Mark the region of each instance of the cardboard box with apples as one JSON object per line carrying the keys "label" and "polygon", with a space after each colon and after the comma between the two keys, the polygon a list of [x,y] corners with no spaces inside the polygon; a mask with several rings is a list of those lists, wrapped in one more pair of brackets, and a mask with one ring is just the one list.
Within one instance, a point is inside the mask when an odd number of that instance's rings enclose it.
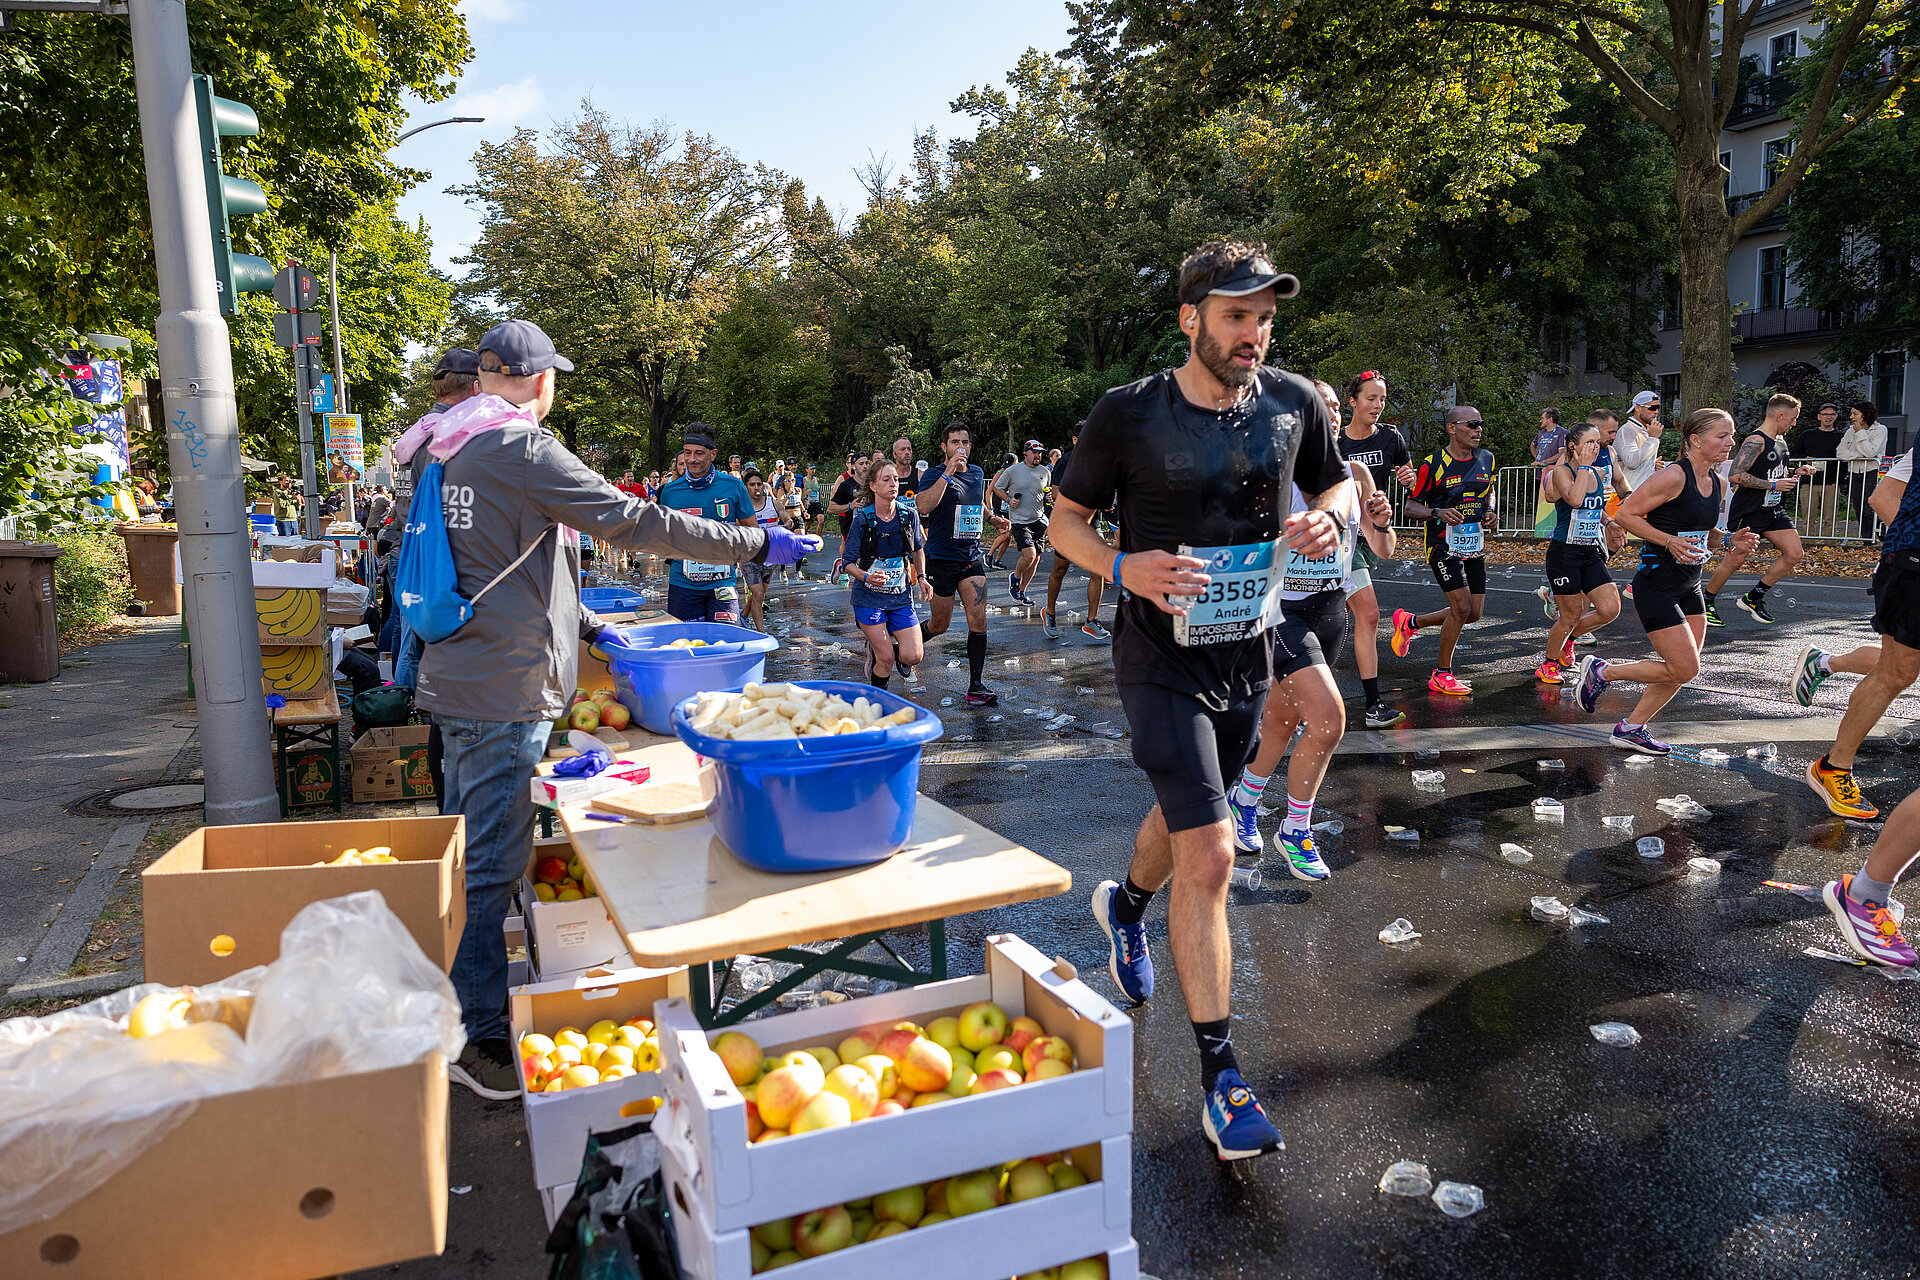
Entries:
{"label": "cardboard box with apples", "polygon": [[532,973],[535,981],[555,981],[600,967],[631,968],[624,936],[616,929],[603,902],[592,892],[567,837],[536,838],[520,891]]}

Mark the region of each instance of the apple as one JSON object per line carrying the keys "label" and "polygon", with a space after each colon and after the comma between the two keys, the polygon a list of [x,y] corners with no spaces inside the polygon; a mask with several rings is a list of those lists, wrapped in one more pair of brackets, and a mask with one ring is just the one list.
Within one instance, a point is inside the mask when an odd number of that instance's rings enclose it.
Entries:
{"label": "apple", "polygon": [[555,856],[542,858],[536,863],[535,874],[538,881],[550,884],[557,884],[567,877],[567,861]]}
{"label": "apple", "polygon": [[570,889],[577,890],[581,888],[581,884],[570,876],[568,876],[555,883],[553,887],[560,891],[564,891]]}
{"label": "apple", "polygon": [[842,1063],[855,1062],[874,1053],[879,1037],[863,1032],[857,1032],[838,1042],[837,1055]]}
{"label": "apple", "polygon": [[583,1062],[583,1051],[580,1047],[570,1044],[557,1045],[549,1059],[555,1066],[562,1069],[567,1066],[577,1065]]}
{"label": "apple", "polygon": [[934,1092],[922,1093],[916,1095],[911,1105],[912,1109],[953,1100],[953,1096],[943,1090]]}
{"label": "apple", "polygon": [[601,1081],[605,1082],[630,1077],[636,1074],[633,1068],[624,1064],[614,1063],[601,1070]]}
{"label": "apple", "polygon": [[553,1034],[552,1039],[557,1046],[569,1045],[582,1049],[588,1042],[586,1035],[577,1028],[568,1026],[560,1029]]}
{"label": "apple", "polygon": [[1087,1184],[1089,1180],[1083,1171],[1069,1163],[1058,1161],[1046,1166],[1056,1191],[1062,1191]]}
{"label": "apple", "polygon": [[911,1228],[908,1224],[897,1221],[884,1221],[876,1223],[866,1236],[865,1241],[871,1241],[906,1232]]}
{"label": "apple", "polygon": [[994,1069],[1010,1069],[1023,1076],[1024,1073],[1020,1057],[1003,1045],[993,1045],[977,1054],[975,1060],[975,1070],[981,1074]]}
{"label": "apple", "polygon": [[827,1091],[823,1088],[809,1099],[792,1119],[789,1132],[794,1135],[821,1129],[851,1124],[854,1118],[848,1100],[840,1095]]}
{"label": "apple", "polygon": [[586,700],[574,706],[568,718],[569,727],[590,733],[600,726],[600,712],[598,704]]}
{"label": "apple", "polygon": [[600,1074],[594,1067],[582,1064],[568,1067],[561,1079],[564,1088],[580,1088],[598,1084],[600,1080]]}
{"label": "apple", "polygon": [[918,1226],[925,1227],[951,1220],[951,1215],[943,1211],[929,1211],[921,1220]]}
{"label": "apple", "polygon": [[956,1065],[944,1090],[949,1096],[960,1097],[968,1095],[977,1079],[977,1074],[971,1066]]}
{"label": "apple", "polygon": [[589,1043],[612,1044],[618,1025],[609,1019],[603,1019],[594,1023],[586,1032]]}
{"label": "apple", "polygon": [[823,1075],[829,1068],[809,1051],[805,1050],[793,1050],[779,1056],[778,1061],[779,1065],[784,1066],[794,1065],[798,1063],[808,1063],[820,1069]]}
{"label": "apple", "polygon": [[757,1103],[749,1100],[746,1104],[746,1121],[748,1137],[750,1143],[754,1141],[766,1130],[766,1126],[759,1113]]}
{"label": "apple", "polygon": [[877,1224],[870,1211],[864,1211],[849,1209],[853,1243],[863,1243]]}
{"label": "apple", "polygon": [[912,1091],[900,1086],[895,1092],[892,1099],[904,1108],[910,1109],[915,1103],[917,1095]]}
{"label": "apple", "polygon": [[569,858],[567,865],[567,873],[569,878],[578,883],[584,885],[587,877],[584,867],[579,857],[575,854]]}
{"label": "apple", "polygon": [[875,1079],[879,1097],[883,1100],[894,1096],[898,1088],[898,1079],[895,1063],[890,1059],[877,1053],[867,1055],[857,1060],[855,1064]]}
{"label": "apple", "polygon": [[568,902],[584,900],[584,895],[578,887],[561,889],[555,896],[555,902]]}
{"label": "apple", "polygon": [[886,1099],[879,1102],[870,1114],[870,1118],[876,1118],[902,1112],[906,1109],[899,1103],[892,1099]]}
{"label": "apple", "polygon": [[764,1269],[769,1271],[798,1263],[803,1260],[800,1254],[791,1250],[774,1253],[768,1260]]}
{"label": "apple", "polygon": [[1005,1188],[1005,1198],[1010,1203],[1023,1201],[1054,1193],[1056,1189],[1053,1179],[1046,1167],[1033,1160],[1025,1160],[1014,1166],[1006,1175]]}
{"label": "apple", "polygon": [[537,900],[544,902],[552,902],[557,900],[557,893],[552,884],[544,882],[539,882],[534,885],[534,890]]}
{"label": "apple", "polygon": [[915,1041],[923,1038],[919,1032],[903,1028],[897,1028],[889,1031],[880,1041],[875,1052],[898,1063]]}
{"label": "apple", "polygon": [[968,1006],[959,1017],[959,1038],[962,1046],[976,1053],[1001,1041],[1007,1032],[1009,1025],[1007,1014],[991,1001],[982,1001]]}
{"label": "apple", "polygon": [[956,1217],[964,1216],[992,1209],[1001,1203],[997,1173],[990,1169],[958,1175],[949,1179],[946,1191],[946,1203],[951,1214]]}
{"label": "apple", "polygon": [[520,1042],[520,1048],[523,1054],[530,1054],[543,1057],[551,1053],[556,1046],[553,1039],[541,1033],[534,1032],[523,1035]]}
{"label": "apple", "polygon": [[768,1056],[763,1056],[761,1060],[761,1075],[771,1072],[782,1064],[779,1058]]}
{"label": "apple", "polygon": [[927,1211],[926,1193],[923,1187],[914,1185],[887,1192],[874,1198],[873,1207],[875,1219],[884,1222],[896,1222],[911,1227],[918,1223]]}
{"label": "apple", "polygon": [[946,1192],[949,1179],[940,1179],[926,1185],[925,1189],[926,1197],[926,1209],[929,1214],[936,1213],[947,1214]]}
{"label": "apple", "polygon": [[753,1142],[757,1143],[769,1141],[788,1136],[787,1131],[782,1129],[765,1129]]}
{"label": "apple", "polygon": [[824,1072],[830,1073],[844,1061],[833,1049],[823,1046],[808,1048],[804,1051],[814,1058]]}
{"label": "apple", "polygon": [[616,701],[603,707],[601,716],[602,725],[615,730],[625,729],[631,722],[632,716],[628,708]]}
{"label": "apple", "polygon": [[603,1074],[608,1066],[617,1065],[632,1069],[635,1062],[635,1051],[630,1045],[616,1043],[604,1046],[596,1065],[601,1067]]}
{"label": "apple", "polygon": [[943,1047],[924,1037],[916,1037],[906,1047],[897,1064],[898,1077],[902,1084],[919,1094],[945,1089],[953,1074],[952,1058]]}
{"label": "apple", "polygon": [[842,1064],[827,1072],[824,1087],[825,1091],[841,1096],[849,1103],[853,1121],[862,1120],[873,1114],[880,1101],[878,1084],[866,1070],[856,1064]]}
{"label": "apple", "polygon": [[908,1020],[903,1020],[891,1024],[887,1030],[901,1030],[910,1031],[917,1035],[925,1035],[925,1029],[918,1024]]}
{"label": "apple", "polygon": [[762,1075],[762,1058],[760,1046],[747,1034],[736,1031],[729,1031],[719,1036],[711,1047],[720,1058],[730,1078],[738,1086],[752,1084]]}
{"label": "apple", "polygon": [[1022,1055],[1023,1075],[1032,1076],[1037,1065],[1044,1060],[1059,1060],[1071,1069],[1074,1058],[1071,1046],[1062,1038],[1048,1035],[1039,1037],[1027,1045]]}
{"label": "apple", "polygon": [[927,1028],[927,1037],[948,1050],[959,1047],[959,1027],[958,1018],[951,1016],[943,1016],[932,1021]]}
{"label": "apple", "polygon": [[1014,1278],[1016,1280],[1058,1280],[1057,1272],[1053,1269],[1043,1269],[1043,1270],[1027,1273]]}
{"label": "apple", "polygon": [[1108,1280],[1109,1273],[1107,1259],[1103,1254],[1063,1264],[1057,1271],[1057,1280]]}
{"label": "apple", "polygon": [[598,1068],[606,1051],[609,1046],[596,1042],[591,1042],[582,1051],[582,1063]]}
{"label": "apple", "polygon": [[772,1251],[755,1237],[750,1237],[750,1273],[757,1273],[765,1269],[768,1261],[772,1255]]}
{"label": "apple", "polygon": [[601,686],[592,691],[589,696],[592,701],[606,703],[615,701],[618,695],[615,688],[607,686]]}
{"label": "apple", "polygon": [[794,1219],[789,1217],[766,1222],[752,1228],[751,1235],[773,1252],[778,1252],[792,1249],[794,1242],[793,1231]]}
{"label": "apple", "polygon": [[1021,1077],[1009,1068],[1002,1067],[989,1070],[980,1074],[970,1090],[970,1094],[980,1094],[1004,1088],[1016,1086],[1022,1083]]}
{"label": "apple", "polygon": [[1046,1034],[1044,1028],[1034,1019],[1023,1016],[1012,1020],[1007,1033],[1002,1042],[1017,1053],[1023,1052],[1028,1043]]}
{"label": "apple", "polygon": [[778,1067],[759,1082],[756,1099],[763,1120],[770,1128],[786,1130],[808,1101],[824,1089],[824,1073],[808,1059],[802,1062]]}
{"label": "apple", "polygon": [[631,1025],[623,1025],[616,1028],[613,1043],[636,1051],[646,1043],[648,1033],[641,1028]]}
{"label": "apple", "polygon": [[1066,1062],[1052,1058],[1046,1058],[1037,1063],[1033,1071],[1027,1078],[1028,1083],[1071,1074],[1074,1069]]}
{"label": "apple", "polygon": [[846,1248],[852,1243],[851,1216],[843,1206],[836,1205],[802,1215],[794,1225],[795,1250],[803,1258],[817,1257]]}
{"label": "apple", "polygon": [[576,706],[589,700],[589,696],[584,689],[576,688],[570,699],[570,706]]}
{"label": "apple", "polygon": [[652,1020],[642,1016],[636,1016],[626,1020],[622,1025],[640,1029],[643,1034],[649,1035],[653,1034],[654,1026]]}

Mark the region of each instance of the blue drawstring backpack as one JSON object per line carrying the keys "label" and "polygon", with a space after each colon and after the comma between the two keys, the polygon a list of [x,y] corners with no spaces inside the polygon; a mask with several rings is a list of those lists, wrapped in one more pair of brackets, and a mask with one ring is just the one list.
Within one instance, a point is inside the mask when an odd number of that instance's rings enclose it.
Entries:
{"label": "blue drawstring backpack", "polygon": [[394,588],[405,623],[427,643],[437,643],[456,633],[473,615],[475,605],[490,590],[523,563],[545,536],[545,531],[470,600],[459,595],[457,573],[445,527],[442,500],[442,463],[435,459],[426,466],[419,478],[406,520]]}

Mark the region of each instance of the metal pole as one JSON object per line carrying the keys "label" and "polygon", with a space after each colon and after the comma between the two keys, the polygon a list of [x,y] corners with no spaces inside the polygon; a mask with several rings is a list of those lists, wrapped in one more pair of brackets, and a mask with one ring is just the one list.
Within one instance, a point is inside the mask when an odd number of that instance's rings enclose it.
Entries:
{"label": "metal pole", "polygon": [[155,327],[178,527],[185,614],[189,629],[205,785],[205,820],[212,825],[276,821],[279,816],[267,732],[230,342],[220,311],[202,168],[184,0],[131,0],[129,15],[161,310]]}
{"label": "metal pole", "polygon": [[303,515],[304,537],[317,540],[324,532],[320,511],[311,408],[314,382],[312,375],[314,352],[310,346],[301,345],[294,349],[296,388],[296,419],[298,423],[303,487]]}
{"label": "metal pole", "polygon": [[[344,373],[343,352],[339,313],[337,275],[337,252],[329,251],[329,308],[333,350],[335,414],[348,414],[351,410]],[[349,481],[345,488],[343,507],[346,519],[353,520],[355,495],[353,482]]]}

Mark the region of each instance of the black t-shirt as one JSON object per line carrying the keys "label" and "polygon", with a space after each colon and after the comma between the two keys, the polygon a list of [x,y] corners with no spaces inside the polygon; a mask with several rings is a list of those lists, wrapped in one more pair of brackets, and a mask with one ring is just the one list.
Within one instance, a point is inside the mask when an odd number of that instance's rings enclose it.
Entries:
{"label": "black t-shirt", "polygon": [[1388,478],[1394,469],[1411,461],[1411,455],[1407,443],[1395,426],[1377,423],[1370,436],[1365,439],[1354,439],[1343,430],[1336,433],[1339,455],[1344,462],[1358,461],[1370,471],[1376,488],[1386,492]]}
{"label": "black t-shirt", "polygon": [[[1257,397],[1220,413],[1187,402],[1170,370],[1107,392],[1091,411],[1082,429],[1071,469],[1055,483],[1066,498],[1093,511],[1124,503],[1121,552],[1244,545],[1272,541],[1281,535],[1293,482],[1313,496],[1345,479],[1326,408],[1310,380],[1269,367],[1259,372]],[[1272,639],[1263,633],[1243,640],[1183,647],[1175,642],[1172,615],[1129,593],[1118,608],[1113,660],[1118,684],[1154,684],[1194,695],[1216,709],[1266,688],[1272,676]]]}
{"label": "black t-shirt", "polygon": [[[1761,441],[1760,453],[1744,474],[1763,481],[1772,481],[1784,478],[1789,470],[1789,452],[1786,443],[1757,429],[1741,440],[1735,451],[1736,460],[1742,447],[1755,438]],[[1729,510],[1729,518],[1739,517],[1767,506],[1779,507],[1785,498],[1778,491],[1734,486]]]}
{"label": "black t-shirt", "polygon": [[853,516],[851,506],[861,489],[861,484],[850,475],[841,478],[832,491],[831,498],[832,503],[848,506],[850,509],[837,516],[843,539],[850,530]]}

